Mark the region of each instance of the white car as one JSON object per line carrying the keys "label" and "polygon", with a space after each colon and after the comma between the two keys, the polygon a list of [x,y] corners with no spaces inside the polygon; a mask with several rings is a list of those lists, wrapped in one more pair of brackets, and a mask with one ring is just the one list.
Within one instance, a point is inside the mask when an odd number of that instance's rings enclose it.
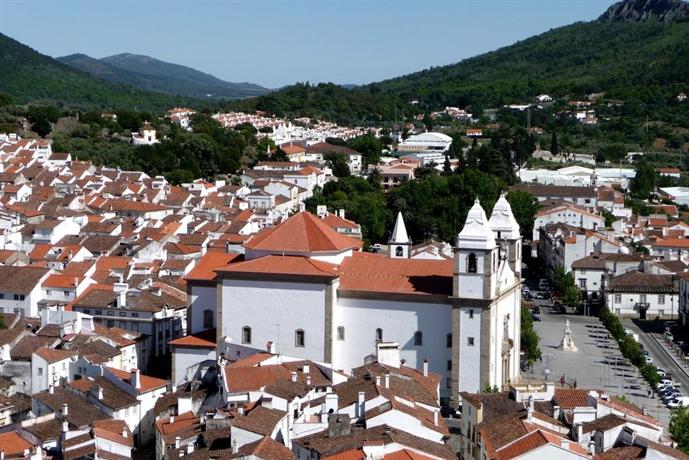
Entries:
{"label": "white car", "polygon": [[666,405],[669,409],[673,409],[677,408],[682,404],[679,399],[675,399],[668,401]]}

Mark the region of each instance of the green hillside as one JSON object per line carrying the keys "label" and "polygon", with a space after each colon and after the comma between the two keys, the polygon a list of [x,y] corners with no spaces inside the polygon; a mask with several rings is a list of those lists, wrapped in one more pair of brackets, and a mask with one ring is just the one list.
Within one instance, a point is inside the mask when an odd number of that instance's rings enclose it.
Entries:
{"label": "green hillside", "polygon": [[[403,109],[408,114],[413,111],[441,108],[448,105],[492,107],[503,104],[526,101],[543,92],[559,97],[580,97],[588,93],[605,91],[610,98],[633,99],[645,102],[674,97],[678,91],[689,91],[689,22],[666,22],[650,19],[642,22],[625,22],[597,21],[573,24],[555,29],[491,52],[467,59],[455,64],[427,69],[419,72],[349,90],[332,84],[291,86],[267,95],[239,103],[236,107],[266,110],[281,114],[318,115],[339,121],[352,121],[364,119],[369,116],[391,119]],[[413,107],[408,104],[413,99],[420,103]]]}
{"label": "green hillside", "polygon": [[174,106],[195,103],[192,99],[138,90],[126,85],[106,82],[74,69],[38,52],[7,36],[0,34],[0,91],[9,94],[15,102],[20,104],[35,103],[54,103],[61,106],[94,109],[111,109],[121,107],[142,110],[160,110]]}

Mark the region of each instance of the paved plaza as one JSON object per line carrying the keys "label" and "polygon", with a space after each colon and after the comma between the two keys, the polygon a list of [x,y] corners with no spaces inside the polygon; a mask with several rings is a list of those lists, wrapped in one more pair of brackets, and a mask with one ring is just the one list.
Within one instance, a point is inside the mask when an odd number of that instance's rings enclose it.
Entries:
{"label": "paved plaza", "polygon": [[[669,424],[669,411],[655,395],[649,398],[649,387],[639,375],[637,368],[626,361],[622,356],[614,339],[610,338],[607,331],[600,322],[598,318],[552,313],[547,305],[542,305],[541,322],[535,322],[535,328],[541,339],[542,360],[534,364],[532,371],[522,372],[523,377],[539,379],[548,378],[556,383],[556,387],[561,386],[561,378],[565,379],[564,386],[570,388],[575,387],[585,389],[601,389],[612,395],[624,395],[633,403],[647,410],[650,415],[655,417],[665,425]],[[574,352],[562,351],[559,346],[562,340],[567,319],[569,321],[573,339],[578,351]]]}

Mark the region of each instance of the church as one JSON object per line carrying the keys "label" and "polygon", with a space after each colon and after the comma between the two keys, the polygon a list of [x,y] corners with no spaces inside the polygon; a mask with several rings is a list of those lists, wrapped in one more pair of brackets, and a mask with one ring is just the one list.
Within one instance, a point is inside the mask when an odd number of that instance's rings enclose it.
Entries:
{"label": "church", "polygon": [[214,326],[217,330],[218,349],[227,342],[264,351],[268,345],[275,353],[332,364],[334,369],[347,371],[362,364],[366,357],[394,349],[401,365],[419,368],[425,367],[443,377],[440,396],[447,403],[455,403],[459,391],[478,392],[488,385],[501,387],[519,376],[521,236],[509,204],[503,194],[496,203],[489,220],[477,199],[470,210],[463,228],[457,237],[453,260],[409,259],[411,246],[402,215],[398,214],[387,254],[375,254],[361,251],[362,242],[333,231],[318,217],[307,212],[299,212],[275,227],[263,230],[245,244],[243,255],[224,255],[222,266],[211,269],[200,267],[187,278],[190,307],[190,330],[192,334]]}

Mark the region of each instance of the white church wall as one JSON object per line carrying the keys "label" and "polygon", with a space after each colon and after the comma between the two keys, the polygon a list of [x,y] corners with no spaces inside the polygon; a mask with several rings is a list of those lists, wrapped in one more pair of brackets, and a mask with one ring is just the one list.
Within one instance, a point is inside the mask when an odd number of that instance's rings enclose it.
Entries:
{"label": "white church wall", "polygon": [[[438,304],[338,297],[333,316],[333,337],[334,341],[333,364],[335,369],[349,369],[362,365],[364,357],[370,354],[375,354],[376,338],[376,328],[383,329],[383,340],[387,342],[398,342],[400,349],[400,358],[406,360],[405,366],[421,369],[425,358],[429,359],[429,370],[443,376],[440,386],[441,391],[446,389],[447,361],[451,359],[452,349],[446,346],[446,335],[452,331],[452,307],[448,304]],[[422,345],[414,346],[414,335],[416,331],[422,331]],[[338,340],[337,329],[341,325],[345,330],[345,340]]]}
{"label": "white church wall", "polygon": [[205,330],[203,318],[204,318],[204,310],[209,309],[213,311],[213,326],[215,326],[216,313],[217,289],[215,286],[210,287],[200,286],[194,286],[192,289],[189,300],[191,308],[191,315],[190,334],[192,334]]}
{"label": "white church wall", "polygon": [[[459,374],[459,387],[462,391],[475,392],[481,391],[480,384],[481,361],[480,357],[481,345],[481,326],[482,310],[479,308],[460,308],[460,322],[459,326],[460,334],[459,361],[460,365]],[[473,338],[474,345],[470,347],[469,342],[469,338]],[[458,371],[453,369],[453,372]]]}
{"label": "white church wall", "polygon": [[[326,286],[322,284],[249,280],[223,279],[222,284],[222,300],[223,304],[221,337],[227,336],[235,343],[242,343],[242,327],[247,326],[251,327],[251,344],[244,344],[263,349],[268,342],[272,341],[280,354],[318,361],[325,361],[325,320]],[[305,347],[298,347],[295,343],[295,332],[298,329],[304,330]]]}

